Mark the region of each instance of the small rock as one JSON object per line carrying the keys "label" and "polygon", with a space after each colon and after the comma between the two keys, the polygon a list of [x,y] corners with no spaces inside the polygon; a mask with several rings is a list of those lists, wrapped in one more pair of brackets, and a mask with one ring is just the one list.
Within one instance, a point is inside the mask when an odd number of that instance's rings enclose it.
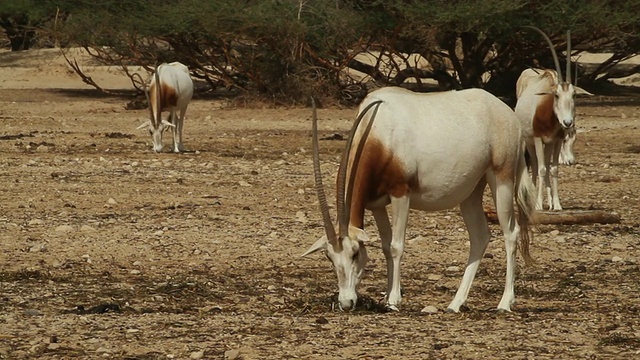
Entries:
{"label": "small rock", "polygon": [[51,343],[47,346],[47,350],[53,351],[58,350],[61,346],[61,344],[59,343]]}
{"label": "small rock", "polygon": [[44,221],[40,219],[33,219],[28,222],[28,225],[33,226],[41,225],[44,224]]}
{"label": "small rock", "polygon": [[269,285],[267,288],[267,290],[272,291],[276,290],[276,286],[272,285]]}
{"label": "small rock", "polygon": [[622,262],[623,260],[622,258],[618,256],[614,256],[613,258],[612,256],[612,262]]}
{"label": "small rock", "polygon": [[32,246],[29,250],[29,252],[33,253],[38,252],[45,252],[47,249],[45,244],[39,244]]}
{"label": "small rock", "polygon": [[113,198],[109,198],[107,201],[108,204],[112,205],[116,205],[117,203],[117,201]]}
{"label": "small rock", "polygon": [[318,324],[325,325],[323,324],[328,324],[329,322],[326,318],[321,316],[322,317],[319,317],[314,321]]}
{"label": "small rock", "polygon": [[438,309],[434,306],[425,306],[421,311],[422,313],[433,314],[438,312]]}
{"label": "small rock", "polygon": [[47,152],[49,150],[48,146],[44,145],[39,145],[36,149],[37,152]]}
{"label": "small rock", "polygon": [[74,230],[74,228],[72,226],[68,225],[61,225],[55,228],[55,232],[63,233],[67,233],[75,231]]}
{"label": "small rock", "polygon": [[429,274],[428,276],[428,280],[435,281],[436,281],[440,280],[443,276],[439,274]]}
{"label": "small rock", "polygon": [[307,223],[308,221],[306,214],[302,211],[298,211],[296,214],[296,220],[299,222],[303,223]]}
{"label": "small rock", "polygon": [[164,231],[163,230],[159,230],[155,232],[152,234],[155,236],[160,236],[164,234]]}
{"label": "small rock", "polygon": [[554,230],[549,233],[551,236],[555,236],[559,235],[560,231],[558,230]]}
{"label": "small rock", "polygon": [[444,271],[447,273],[456,273],[460,271],[460,267],[458,266],[450,266]]}
{"label": "small rock", "polygon": [[204,351],[194,351],[196,352],[192,352],[189,357],[191,359],[202,359],[204,356]]}
{"label": "small rock", "polygon": [[240,354],[240,353],[239,349],[234,349],[226,351],[225,350],[224,357],[227,360],[235,360],[239,358]]}
{"label": "small rock", "polygon": [[110,350],[104,347],[99,347],[96,351],[96,353],[101,354],[110,353]]}
{"label": "small rock", "polygon": [[131,270],[130,273],[130,274],[134,275],[138,275],[142,272],[140,270],[134,269],[135,270]]}
{"label": "small rock", "polygon": [[245,181],[239,181],[238,184],[243,187],[251,187],[252,185]]}
{"label": "small rock", "polygon": [[422,241],[423,239],[423,237],[421,236],[417,236],[417,237],[410,239],[406,242],[409,244],[411,244]]}
{"label": "small rock", "polygon": [[92,232],[96,229],[88,225],[82,225],[80,229],[81,232]]}
{"label": "small rock", "polygon": [[619,243],[614,243],[612,244],[611,245],[611,249],[620,250],[626,250],[627,248],[627,246],[623,244]]}
{"label": "small rock", "polygon": [[42,316],[43,314],[42,312],[36,309],[26,309],[24,312],[25,315],[30,316]]}

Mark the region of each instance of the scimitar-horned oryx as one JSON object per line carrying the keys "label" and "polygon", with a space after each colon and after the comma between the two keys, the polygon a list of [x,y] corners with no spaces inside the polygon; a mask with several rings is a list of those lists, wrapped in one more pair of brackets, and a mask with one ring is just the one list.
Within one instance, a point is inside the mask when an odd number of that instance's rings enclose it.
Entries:
{"label": "scimitar-horned oryx", "polygon": [[558,57],[551,41],[547,35],[540,29],[526,26],[541,34],[550,47],[556,70],[540,70],[528,69],[524,70],[517,81],[516,88],[517,101],[515,111],[517,117],[521,123],[524,134],[527,149],[531,160],[533,179],[537,189],[536,205],[538,209],[542,209],[544,187],[546,190],[549,210],[562,210],[558,192],[558,166],[560,155],[564,153],[564,161],[570,163],[574,162],[572,148],[576,133],[575,124],[575,94],[591,94],[571,83],[571,40],[569,30],[567,35],[566,79],[563,79]]}
{"label": "scimitar-horned oryx", "polygon": [[[341,310],[354,309],[358,300],[357,290],[367,259],[365,243],[368,239],[364,229],[364,209],[371,209],[378,228],[387,265],[388,283],[385,302],[389,309],[398,310],[401,303],[400,269],[410,208],[426,211],[449,209],[459,204],[470,239],[470,253],[460,286],[448,309],[455,312],[466,302],[469,290],[490,238],[490,233],[482,203],[484,188],[489,184],[506,244],[506,284],[498,309],[509,311],[514,299],[515,264],[518,238],[524,259],[531,263],[529,225],[535,209],[533,186],[526,167],[520,126],[512,110],[500,100],[484,90],[474,89],[421,95],[395,86],[371,92],[362,102],[342,157],[337,180],[337,201],[338,223],[337,232],[331,220],[320,174],[316,109],[313,110],[313,158],[316,187],[326,233],[306,251],[303,256],[322,250],[331,261],[338,278],[338,299]],[[513,204],[515,198],[519,212],[516,220]],[[386,207],[391,204],[392,217],[390,222]]]}
{"label": "scimitar-horned oryx", "polygon": [[[188,105],[192,98],[194,89],[193,81],[190,76],[188,67],[178,62],[164,63],[156,67],[154,75],[149,86],[149,91],[145,92],[149,103],[150,119],[138,127],[138,129],[147,128],[152,138],[154,151],[159,152],[163,150],[162,135],[165,130],[170,127],[173,133],[173,151],[177,153],[185,150],[182,141],[182,136],[185,113]],[[162,110],[168,110],[170,114],[167,121],[161,118]]]}

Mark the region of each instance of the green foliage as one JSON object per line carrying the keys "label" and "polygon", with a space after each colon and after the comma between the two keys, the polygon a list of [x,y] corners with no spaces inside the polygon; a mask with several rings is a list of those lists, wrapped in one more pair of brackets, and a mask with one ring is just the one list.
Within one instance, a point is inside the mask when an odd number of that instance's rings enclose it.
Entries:
{"label": "green foliage", "polygon": [[[485,87],[498,94],[511,91],[517,74],[527,66],[551,64],[550,52],[540,34],[523,29],[523,25],[535,25],[548,33],[560,53],[565,47],[565,30],[571,30],[574,49],[614,52],[611,61],[582,78],[594,80],[620,61],[640,51],[640,0],[283,0],[126,0],[16,0],[0,2],[0,24],[18,40],[33,36],[54,36],[60,43],[87,47],[100,60],[113,65],[141,64],[150,68],[163,61],[181,61],[191,68],[195,76],[208,82],[213,87],[222,85],[239,92],[254,92],[288,102],[303,101],[311,93],[323,92],[337,97],[360,80],[346,76],[344,71],[348,66],[369,75],[363,81],[373,80],[379,85],[400,84],[408,77],[434,77],[445,87]],[[418,68],[409,61],[409,53],[418,53],[429,60],[432,69]],[[354,56],[363,52],[376,56],[375,64],[363,63]]]}

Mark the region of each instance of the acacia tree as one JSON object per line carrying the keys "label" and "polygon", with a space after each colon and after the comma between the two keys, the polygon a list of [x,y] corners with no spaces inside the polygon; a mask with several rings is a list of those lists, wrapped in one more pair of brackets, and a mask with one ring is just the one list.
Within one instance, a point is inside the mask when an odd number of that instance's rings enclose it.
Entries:
{"label": "acacia tree", "polygon": [[[161,62],[180,61],[189,66],[194,76],[203,80],[212,88],[223,86],[234,92],[263,95],[277,101],[290,102],[306,101],[310,94],[324,94],[356,103],[372,86],[403,85],[412,78],[419,90],[424,79],[436,79],[442,89],[482,87],[500,96],[512,92],[517,75],[528,66],[553,66],[550,53],[543,39],[536,33],[523,29],[523,25],[535,25],[549,34],[560,53],[565,49],[565,31],[572,30],[574,57],[582,51],[606,50],[614,55],[598,67],[582,68],[580,78],[583,83],[603,81],[617,75],[619,62],[639,52],[640,0],[545,0],[431,0],[346,0],[324,1],[298,0],[159,0],[151,2],[144,0],[103,0],[99,2],[84,0],[22,0],[0,6],[0,14],[9,13],[13,19],[26,12],[31,18],[68,14],[55,24],[50,21],[34,27],[42,34],[53,34],[64,43],[82,46],[104,64],[122,66],[125,72],[132,63],[150,69]],[[627,73],[638,68],[626,68]]]}

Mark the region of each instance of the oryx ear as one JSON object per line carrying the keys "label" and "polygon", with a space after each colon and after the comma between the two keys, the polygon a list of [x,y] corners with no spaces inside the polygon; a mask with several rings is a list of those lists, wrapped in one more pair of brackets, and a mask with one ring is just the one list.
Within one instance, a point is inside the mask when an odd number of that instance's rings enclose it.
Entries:
{"label": "oryx ear", "polygon": [[141,129],[150,127],[151,125],[151,124],[150,120],[148,120],[146,121],[137,127],[137,129]]}
{"label": "oryx ear", "polygon": [[350,225],[349,228],[349,237],[354,240],[356,240],[362,242],[368,242],[369,240],[368,236],[367,235],[364,230]]}
{"label": "oryx ear", "polygon": [[162,120],[162,124],[166,125],[164,126],[169,126],[175,128],[175,125],[171,123],[166,120]]}
{"label": "oryx ear", "polygon": [[574,88],[577,96],[578,95],[585,95],[594,96],[594,94],[589,92],[582,88],[577,86],[574,86]]}
{"label": "oryx ear", "polygon": [[326,250],[328,245],[328,243],[326,235],[316,241],[306,252],[301,255],[301,257],[304,257],[313,253],[317,252],[321,250]]}

